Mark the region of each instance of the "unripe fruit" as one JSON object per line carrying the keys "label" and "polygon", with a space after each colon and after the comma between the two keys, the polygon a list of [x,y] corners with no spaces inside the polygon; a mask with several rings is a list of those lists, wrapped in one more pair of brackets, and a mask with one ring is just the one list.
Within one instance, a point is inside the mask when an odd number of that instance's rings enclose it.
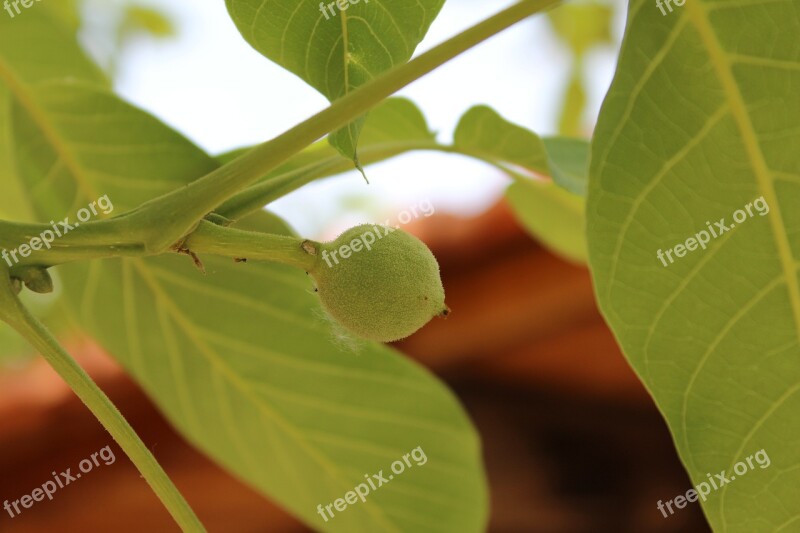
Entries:
{"label": "unripe fruit", "polygon": [[406,232],[381,226],[361,225],[347,230],[334,241],[320,244],[315,267],[308,272],[316,281],[321,302],[326,311],[340,324],[360,337],[381,342],[392,342],[409,336],[437,315],[444,316],[448,313],[437,261],[425,244]]}

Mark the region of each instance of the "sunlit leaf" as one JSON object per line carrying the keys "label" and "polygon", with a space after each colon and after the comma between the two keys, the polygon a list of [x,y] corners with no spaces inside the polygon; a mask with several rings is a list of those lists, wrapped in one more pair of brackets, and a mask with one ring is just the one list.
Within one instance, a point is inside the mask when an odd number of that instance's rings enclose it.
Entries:
{"label": "sunlit leaf", "polygon": [[[203,257],[207,275],[201,274],[189,258],[175,255],[148,259],[121,259],[59,266],[74,314],[96,340],[125,367],[187,439],[236,475],[319,531],[482,531],[487,515],[486,489],[478,439],[470,421],[447,388],[423,368],[384,346],[340,338],[324,314],[307,275],[284,267]],[[79,81],[31,82],[12,67],[0,71],[11,100],[13,171],[29,193],[36,219],[63,218],[103,194],[114,202],[115,214],[202,176],[219,164],[155,118],[119,100],[104,88]],[[392,463],[420,446],[429,461],[409,469],[361,503],[325,522],[316,508],[333,502],[364,481],[364,473],[389,473]],[[60,66],[40,52],[28,54],[27,69],[43,79],[58,77]],[[242,223],[267,231],[288,231],[272,217],[262,213]],[[0,65],[9,66],[18,41],[0,39]],[[45,35],[25,35],[25,42],[33,47]]]}
{"label": "sunlit leaf", "polygon": [[[590,258],[600,306],[631,363],[646,384],[668,422],[680,454],[695,484],[708,481],[708,477],[725,470],[733,481],[712,492],[702,506],[714,530],[727,532],[796,531],[800,512],[800,287],[800,129],[800,46],[800,5],[793,1],[714,2],[695,0],[664,13],[648,2],[633,3],[617,75],[604,104],[593,145],[587,214]],[[771,460],[770,467],[732,468],[763,448]]]}

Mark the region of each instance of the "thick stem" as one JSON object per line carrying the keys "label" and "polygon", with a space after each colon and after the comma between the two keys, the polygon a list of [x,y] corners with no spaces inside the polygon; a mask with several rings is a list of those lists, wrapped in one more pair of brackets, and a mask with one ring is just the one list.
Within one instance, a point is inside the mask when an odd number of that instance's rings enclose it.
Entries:
{"label": "thick stem", "polygon": [[[88,223],[50,244],[50,249],[41,249],[24,258],[17,253],[18,263],[6,252],[50,229],[48,224],[28,224],[0,221],[0,253],[16,277],[20,277],[25,268],[32,267],[46,268],[73,261],[115,257],[152,255],[130,230],[131,221],[125,215],[116,218]],[[198,253],[207,253],[221,256],[287,263],[307,270],[307,257],[299,259],[285,252],[300,241],[274,235],[233,230],[203,221],[184,242],[184,247]],[[352,170],[351,162],[337,154],[323,160],[274,176],[239,193],[220,206],[214,213],[230,221],[234,221],[260,209],[265,205],[315,180]],[[432,140],[404,141],[368,146],[361,151],[361,160],[366,165],[381,161],[412,151],[435,151],[472,157],[493,166],[515,180],[527,182],[527,178],[495,160],[459,147],[440,144],[433,139]],[[236,232],[250,234],[249,238],[238,237]]]}
{"label": "thick stem", "polygon": [[[87,223],[56,240],[50,249],[39,251],[27,257],[3,258],[0,264],[9,264],[13,269],[26,266],[48,267],[72,261],[122,256],[139,256],[163,253],[190,233],[206,215],[222,204],[222,214],[234,219],[259,208],[269,201],[331,172],[349,169],[350,162],[340,159],[310,170],[304,169],[276,178],[232,198],[238,192],[264,176],[317,139],[357,118],[401,88],[463,52],[519,21],[556,4],[559,0],[523,0],[517,4],[467,30],[408,63],[395,68],[342,98],[323,111],[273,140],[260,145],[228,164],[190,184],[144,204],[137,209],[119,217]],[[0,252],[13,250],[51,228],[45,224],[22,224],[0,221]],[[433,142],[376,149],[374,155],[365,150],[362,159],[375,161],[414,149],[458,150],[437,145]]]}
{"label": "thick stem", "polygon": [[274,169],[289,158],[325,135],[346,125],[364,114],[392,94],[455,57],[521,20],[556,4],[559,0],[521,0],[520,2],[472,27],[407,63],[396,67],[338,100],[326,109],[276,138],[257,147],[233,161],[188,185],[142,205],[132,216],[138,222],[133,226],[142,229],[144,242],[149,251],[156,253],[166,250],[190,232],[204,216],[237,193]]}
{"label": "thick stem", "polygon": [[[346,159],[337,153],[331,157],[297,169],[277,175],[270,176],[268,179],[238,193],[218,207],[214,212],[231,220],[237,220],[250,213],[259,210],[269,203],[315,180],[345,172],[353,169],[352,161]],[[417,141],[401,141],[369,146],[360,149],[359,156],[360,161],[364,166],[385,160],[410,151],[435,150],[451,151],[446,147],[441,146],[433,140],[421,140]]]}
{"label": "thick stem", "polygon": [[256,260],[274,262],[288,265],[308,271],[312,269],[317,259],[316,253],[319,248],[319,244],[313,241],[278,235],[246,231],[233,228],[223,227],[207,221],[202,221],[184,244],[186,248],[197,254],[205,253],[239,259]]}
{"label": "thick stem", "polygon": [[65,381],[107,430],[135,465],[183,531],[188,532],[204,532],[205,529],[188,504],[133,429],[105,394],[62,347],[42,323],[31,314],[21,303],[14,292],[7,268],[0,266],[0,318],[11,326],[37,349],[54,369]]}
{"label": "thick stem", "polygon": [[58,225],[54,227],[49,224],[33,223],[19,223],[0,220],[0,266],[6,266],[15,271],[22,267],[31,266],[48,267],[74,261],[124,256],[140,256],[145,254],[145,246],[130,231],[127,217],[123,215],[112,219],[92,221],[68,230]]}

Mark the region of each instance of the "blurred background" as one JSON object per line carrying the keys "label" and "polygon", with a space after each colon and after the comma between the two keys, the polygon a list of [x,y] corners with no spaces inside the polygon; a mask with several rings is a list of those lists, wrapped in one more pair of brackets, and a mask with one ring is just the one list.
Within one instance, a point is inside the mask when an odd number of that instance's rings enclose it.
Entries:
{"label": "blurred background", "polygon": [[[691,488],[661,417],[623,358],[597,310],[587,269],[554,256],[519,226],[503,197],[509,179],[488,166],[455,155],[416,153],[368,167],[369,186],[355,171],[310,185],[270,206],[304,236],[324,240],[357,223],[393,220],[414,206],[431,205],[436,214],[417,218],[404,227],[424,240],[440,260],[452,318],[434,322],[396,347],[434,370],[452,387],[474,419],[483,439],[492,497],[491,532],[636,532],[709,531],[698,505],[692,505],[665,519],[656,508],[657,500],[668,500]],[[152,113],[213,154],[263,142],[327,106],[326,100],[296,77],[262,57],[245,43],[229,18],[222,0],[113,0],[47,0],[73,20],[85,48],[112,77],[121,96]],[[544,135],[589,136],[612,77],[625,20],[623,1],[575,3],[515,26],[400,92],[418,105],[441,140],[449,141],[460,116],[473,105],[488,104],[508,119]],[[50,477],[50,473],[112,443],[118,462],[13,520],[0,517],[0,532],[175,531],[176,527],[139,475],[90,414],[52,372],[5,329],[0,329],[0,500],[13,499]],[[67,339],[67,345],[138,430],[212,532],[299,532],[307,529],[187,446],[114,362],[87,339]],[[449,0],[417,53],[423,51],[509,5],[508,1]],[[31,302],[58,322],[57,294]]]}

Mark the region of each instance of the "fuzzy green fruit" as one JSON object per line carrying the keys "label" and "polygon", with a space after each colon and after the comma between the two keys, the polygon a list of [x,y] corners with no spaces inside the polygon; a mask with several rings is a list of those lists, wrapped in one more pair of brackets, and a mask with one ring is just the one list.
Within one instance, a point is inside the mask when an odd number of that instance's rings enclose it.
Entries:
{"label": "fuzzy green fruit", "polygon": [[308,273],[315,279],[322,305],[337,322],[360,337],[381,342],[392,342],[409,336],[437,315],[444,316],[448,313],[437,261],[425,244],[406,232],[381,226],[361,225],[347,230],[334,241],[320,244],[315,265]]}

